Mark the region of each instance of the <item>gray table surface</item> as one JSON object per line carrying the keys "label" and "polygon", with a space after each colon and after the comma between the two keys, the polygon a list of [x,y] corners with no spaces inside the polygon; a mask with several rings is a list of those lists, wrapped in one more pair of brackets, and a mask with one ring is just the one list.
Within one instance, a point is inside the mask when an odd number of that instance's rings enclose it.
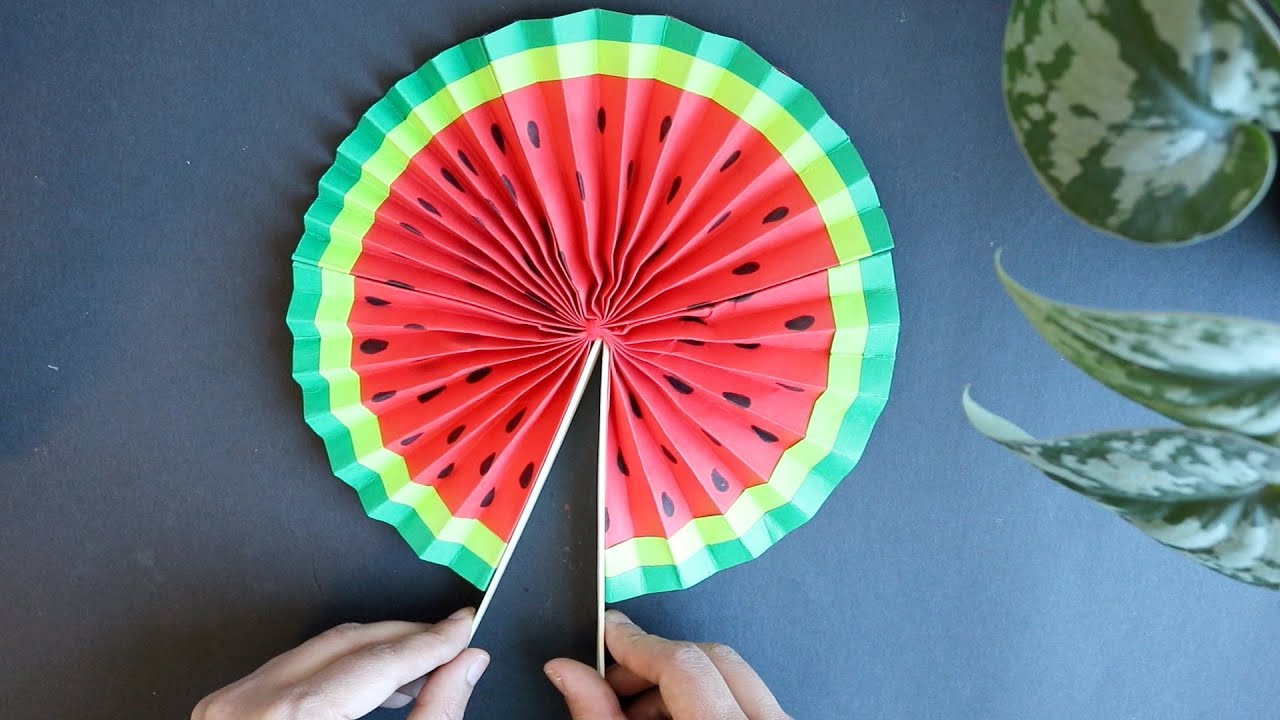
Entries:
{"label": "gray table surface", "polygon": [[[76,3],[18,0],[0,6],[0,648],[0,716],[7,718],[182,718],[199,697],[336,621],[436,617],[480,595],[445,569],[417,561],[389,527],[364,518],[352,492],[330,475],[321,444],[302,423],[283,316],[290,289],[288,260],[318,178],[361,113],[396,80],[442,49],[513,20],[579,9],[557,2]],[[1273,196],[1231,236],[1189,249],[1156,252],[1099,236],[1069,221],[1040,190],[1013,142],[1000,99],[998,65],[1004,0],[621,2],[616,10],[672,13],[704,28],[741,38],[814,91],[855,140],[879,188],[895,234],[903,331],[892,399],[862,462],[814,520],[759,559],[688,590],[628,601],[623,608],[655,631],[733,644],[754,664],[797,718],[1262,718],[1280,713],[1280,596],[1231,582],[1170,553],[1102,510],[1047,481],[969,430],[958,405],[964,383],[985,403],[1041,434],[1162,422],[1092,383],[1040,342],[998,287],[990,267],[994,248],[1005,247],[1008,268],[1031,286],[1063,299],[1104,305],[1224,311],[1279,320],[1280,202]],[[561,704],[539,669],[549,656],[591,653],[591,427],[576,426],[479,643],[495,655],[470,718],[559,718]]]}

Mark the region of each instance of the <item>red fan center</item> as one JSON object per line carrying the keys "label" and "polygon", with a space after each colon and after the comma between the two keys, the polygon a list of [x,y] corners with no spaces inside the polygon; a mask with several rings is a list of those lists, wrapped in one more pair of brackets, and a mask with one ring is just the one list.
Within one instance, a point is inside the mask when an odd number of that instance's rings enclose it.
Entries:
{"label": "red fan center", "polygon": [[694,518],[723,513],[746,488],[766,481],[784,450],[804,435],[814,402],[826,387],[834,320],[824,270],[837,263],[823,219],[794,170],[759,131],[707,98],[656,81],[595,76],[528,86],[468,111],[415,154],[377,213],[354,268],[356,298],[348,319],[365,406],[378,417],[385,447],[403,456],[413,481],[435,487],[455,516],[479,518],[502,538],[508,538],[564,415],[589,342],[602,338],[613,349],[609,449],[618,458],[607,479],[610,545],[637,536],[668,536]]}

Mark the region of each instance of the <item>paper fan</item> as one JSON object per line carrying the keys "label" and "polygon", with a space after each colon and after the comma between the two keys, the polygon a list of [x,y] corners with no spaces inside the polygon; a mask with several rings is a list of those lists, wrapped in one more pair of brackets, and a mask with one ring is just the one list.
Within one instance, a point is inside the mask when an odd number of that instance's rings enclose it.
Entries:
{"label": "paper fan", "polygon": [[363,117],[322,179],[294,260],[295,291],[288,320],[295,337],[294,375],[304,391],[306,421],[324,438],[336,474],[358,490],[367,514],[394,525],[422,559],[447,565],[483,590],[500,573],[530,512],[598,355],[602,358],[601,456],[603,580],[609,601],[689,586],[757,555],[810,518],[857,461],[887,397],[899,322],[888,227],[865,168],[845,135],[809,92],[740,43],[665,17],[590,11],[548,20],[520,22],[448,50],[401,81]]}

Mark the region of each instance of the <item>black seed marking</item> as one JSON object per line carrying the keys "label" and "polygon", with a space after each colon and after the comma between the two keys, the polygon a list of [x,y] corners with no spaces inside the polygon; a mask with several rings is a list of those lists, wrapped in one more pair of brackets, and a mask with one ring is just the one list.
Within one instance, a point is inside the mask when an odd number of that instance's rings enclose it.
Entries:
{"label": "black seed marking", "polygon": [[519,425],[526,413],[527,408],[522,408],[507,422],[505,429],[506,433],[512,433]]}
{"label": "black seed marking", "polygon": [[640,265],[637,269],[638,271],[648,266],[648,264],[655,260],[665,249],[667,243],[663,242],[656,247],[653,251]]}
{"label": "black seed marking", "polygon": [[707,322],[703,318],[695,316],[682,316],[677,319],[682,322],[688,322],[695,323],[703,325],[707,325]]}
{"label": "black seed marking", "polygon": [[729,483],[717,469],[712,469],[711,474],[712,483],[716,490],[723,492],[729,490]]}
{"label": "black seed marking", "polygon": [[436,397],[445,390],[445,386],[439,386],[420,394],[417,398],[420,403],[425,403]]}
{"label": "black seed marking", "polygon": [[763,223],[768,224],[782,220],[788,213],[788,207],[781,206],[769,212],[764,218]]}
{"label": "black seed marking", "polygon": [[664,445],[660,445],[661,451],[668,461],[674,464],[678,464],[678,460],[670,450]]}
{"label": "black seed marking", "polygon": [[402,289],[407,290],[413,290],[415,289],[413,285],[397,280],[392,280],[390,279],[385,281],[384,280],[385,284]]}
{"label": "black seed marking", "polygon": [[759,343],[735,343],[736,347],[747,350],[753,350],[758,348],[762,345]]}
{"label": "black seed marking", "polygon": [[663,492],[661,496],[662,512],[668,517],[674,516],[675,508],[674,503],[670,496],[667,493]]}
{"label": "black seed marking", "polygon": [[739,276],[752,274],[756,272],[761,268],[758,262],[750,261],[733,268],[732,273]]}
{"label": "black seed marking", "polygon": [[491,368],[486,366],[473,371],[467,375],[466,382],[470,384],[474,384],[479,382],[488,376],[491,372]]}
{"label": "black seed marking", "polygon": [[485,201],[490,210],[496,215],[500,215],[500,213],[495,202],[493,200],[486,198]]}
{"label": "black seed marking", "polygon": [[691,394],[694,389],[682,380],[671,375],[664,375],[665,378],[674,390],[682,394]]}
{"label": "black seed marking", "polygon": [[699,340],[693,339],[680,339],[679,342],[692,346],[704,346],[705,342]]}
{"label": "black seed marking", "polygon": [[458,190],[461,192],[466,192],[460,182],[448,168],[441,168],[441,173],[445,180]]}
{"label": "black seed marking", "polygon": [[553,306],[548,302],[531,291],[524,291],[525,296],[536,304],[548,310],[554,310]]}
{"label": "black seed marking", "polygon": [[809,329],[815,323],[815,318],[810,315],[803,315],[786,321],[785,325],[789,330],[796,331],[803,331]]}
{"label": "black seed marking", "polygon": [[453,444],[458,440],[466,429],[466,425],[459,425],[450,431],[447,437],[447,444]]}
{"label": "black seed marking", "polygon": [[628,393],[630,407],[633,414],[637,419],[643,419],[643,415],[641,407],[636,396],[632,393]]}
{"label": "black seed marking", "polygon": [[755,294],[750,292],[731,298],[731,302],[738,303],[744,302],[746,300],[751,298]]}
{"label": "black seed marking", "polygon": [[536,273],[537,269],[531,257],[527,252],[522,249],[521,251],[522,259],[526,267],[532,272]]}
{"label": "black seed marking", "polygon": [[626,476],[630,476],[630,472],[621,450],[619,450],[616,459],[617,466],[622,475]]}
{"label": "black seed marking", "polygon": [[702,429],[704,434],[714,445],[718,446],[722,445],[720,441],[712,435],[706,429]]}
{"label": "black seed marking", "polygon": [[445,467],[441,469],[437,475],[438,479],[443,479],[448,477],[453,471],[454,467],[454,463],[448,463]]}
{"label": "black seed marking", "polygon": [[529,462],[519,476],[519,484],[522,489],[527,489],[531,483],[533,479],[535,468],[534,463]]}
{"label": "black seed marking", "polygon": [[727,220],[730,215],[730,211],[726,211],[715,220],[712,225],[708,228],[707,233],[709,233],[713,231],[720,226],[723,222]]}
{"label": "black seed marking", "polygon": [[370,338],[363,341],[359,347],[361,352],[365,354],[376,354],[386,350],[389,344],[387,340]]}
{"label": "black seed marking", "polygon": [[424,210],[436,216],[440,216],[439,210],[433,205],[424,199],[420,197],[416,200]]}
{"label": "black seed marking", "polygon": [[505,154],[505,139],[500,127],[497,123],[491,124],[491,135],[497,147],[501,153]]}
{"label": "black seed marking", "polygon": [[564,266],[567,270],[567,258],[565,254],[562,250],[558,251],[558,257],[562,266]]}
{"label": "black seed marking", "polygon": [[630,188],[633,179],[634,171],[634,161],[629,161],[627,166],[626,175],[626,187]]}
{"label": "black seed marking", "polygon": [[510,179],[503,173],[501,180],[510,196],[513,202],[518,202],[516,191]]}
{"label": "black seed marking", "polygon": [[411,330],[424,330],[426,327],[418,323],[409,323],[404,325],[404,329]]}
{"label": "black seed marking", "polygon": [[407,446],[411,444],[417,440],[422,436],[422,433],[417,433],[400,440],[400,444],[403,446]]}
{"label": "black seed marking", "polygon": [[672,182],[666,199],[667,204],[669,204],[673,201],[679,190],[682,182],[681,176],[676,176]]}
{"label": "black seed marking", "polygon": [[610,518],[608,509],[606,507],[604,514],[604,522],[605,530],[608,531],[610,524]]}
{"label": "black seed marking", "polygon": [[734,150],[729,156],[722,165],[719,171],[724,172],[738,160],[741,154],[740,150]]}
{"label": "black seed marking", "polygon": [[766,430],[755,425],[752,425],[751,428],[762,441],[769,443],[773,443],[778,441],[778,436]]}
{"label": "black seed marking", "polygon": [[527,134],[530,142],[535,149],[540,148],[540,139],[538,126],[534,121],[530,120],[527,124]]}
{"label": "black seed marking", "polygon": [[672,119],[669,115],[664,117],[661,122],[659,136],[659,143],[664,142],[672,126]]}
{"label": "black seed marking", "polygon": [[487,227],[481,218],[475,215],[471,215],[471,218],[476,225],[482,229],[487,229]]}
{"label": "black seed marking", "polygon": [[463,150],[459,149],[457,152],[459,158],[462,164],[474,175],[478,175],[477,171]]}
{"label": "black seed marking", "polygon": [[366,296],[365,299],[367,303],[373,306],[379,307],[389,305],[390,301],[380,298],[373,296]]}
{"label": "black seed marking", "polygon": [[544,240],[549,243],[552,241],[552,230],[546,217],[540,217],[539,220],[540,229],[542,233]]}
{"label": "black seed marking", "polygon": [[371,398],[373,402],[383,402],[392,398],[395,396],[397,391],[391,390],[386,391],[381,391],[374,394]]}
{"label": "black seed marking", "polygon": [[600,133],[604,133],[606,125],[606,116],[605,109],[601,106],[597,112],[597,128]]}
{"label": "black seed marking", "polygon": [[479,469],[481,476],[485,476],[491,468],[496,456],[496,451],[495,453],[491,453],[482,460],[480,464]]}
{"label": "black seed marking", "polygon": [[793,392],[804,392],[804,388],[787,384],[785,383],[777,382],[776,384],[780,387],[786,390]]}
{"label": "black seed marking", "polygon": [[479,506],[483,508],[490,506],[494,500],[496,491],[496,487],[489,490],[489,491],[481,501]]}
{"label": "black seed marking", "polygon": [[749,408],[751,405],[751,399],[743,394],[727,391],[722,393],[723,397],[730,402],[742,408]]}
{"label": "black seed marking", "polygon": [[576,178],[579,196],[581,201],[585,201],[585,189],[584,184],[583,177],[580,171],[576,171]]}
{"label": "black seed marking", "polygon": [[400,226],[405,230],[418,237],[424,237],[423,233],[418,229],[412,225],[406,222],[399,222]]}

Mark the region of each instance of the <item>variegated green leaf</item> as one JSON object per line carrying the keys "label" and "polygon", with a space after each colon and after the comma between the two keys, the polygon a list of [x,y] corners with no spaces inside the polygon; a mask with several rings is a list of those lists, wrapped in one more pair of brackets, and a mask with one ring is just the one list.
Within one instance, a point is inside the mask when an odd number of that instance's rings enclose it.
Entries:
{"label": "variegated green leaf", "polygon": [[1066,209],[1086,224],[1130,239],[1152,243],[1180,243],[1202,239],[1229,229],[1254,207],[1271,182],[1275,164],[1275,149],[1265,128],[1280,129],[1280,34],[1266,12],[1252,0],[1014,0],[1004,39],[1004,92],[1014,131],[1041,182]]}
{"label": "variegated green leaf", "polygon": [[1161,542],[1226,575],[1253,584],[1280,590],[1280,450],[1235,433],[1195,428],[1113,431],[1039,441],[973,401],[966,389],[963,400],[966,413],[975,428],[1060,483],[1100,503]]}
{"label": "variegated green leaf", "polygon": [[1190,425],[1233,430],[1280,446],[1280,325],[1242,318],[1184,313],[1124,313],[1089,309],[1055,302],[1018,285],[1004,270],[997,255],[996,270],[1009,293],[1037,331],[1070,362],[1119,393],[1173,419]]}

